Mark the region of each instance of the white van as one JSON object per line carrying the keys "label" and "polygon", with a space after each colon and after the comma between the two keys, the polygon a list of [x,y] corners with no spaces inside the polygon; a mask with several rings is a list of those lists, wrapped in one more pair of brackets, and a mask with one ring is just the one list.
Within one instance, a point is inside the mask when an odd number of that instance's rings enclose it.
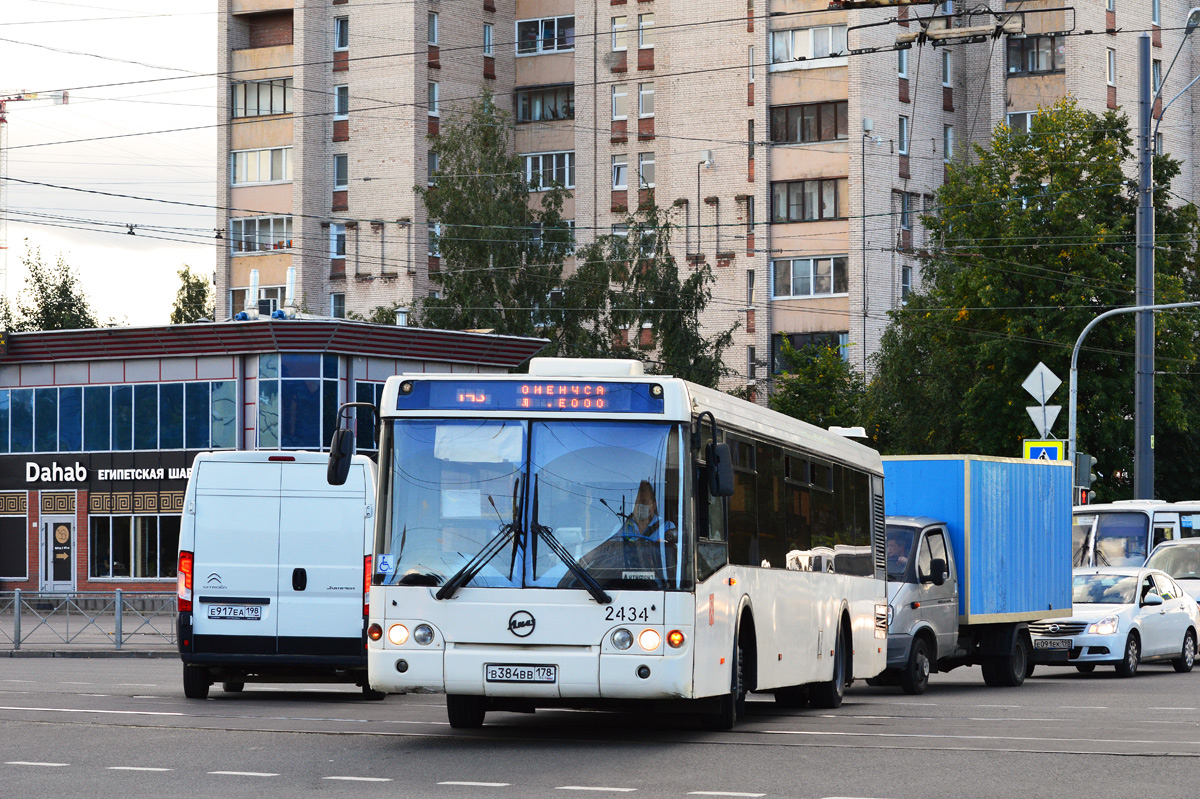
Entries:
{"label": "white van", "polygon": [[371,690],[367,680],[364,624],[372,546],[376,467],[366,456],[354,456],[346,484],[332,487],[326,480],[328,456],[318,452],[202,452],[195,460],[186,492],[179,542],[178,595],[178,643],[183,663],[184,692],[188,698],[205,699],[213,682],[223,682],[224,691],[239,692],[247,681],[282,682],[337,681],[359,684],[368,698],[383,698]]}

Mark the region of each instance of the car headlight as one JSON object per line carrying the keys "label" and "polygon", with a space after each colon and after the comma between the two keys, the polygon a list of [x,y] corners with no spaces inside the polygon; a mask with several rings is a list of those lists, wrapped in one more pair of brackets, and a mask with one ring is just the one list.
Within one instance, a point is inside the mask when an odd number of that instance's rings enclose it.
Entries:
{"label": "car headlight", "polygon": [[614,647],[619,650],[627,650],[632,646],[634,638],[631,632],[624,628],[620,628],[612,633],[611,640]]}
{"label": "car headlight", "polygon": [[1118,627],[1118,616],[1109,616],[1089,626],[1087,631],[1089,634],[1106,635],[1116,634]]}

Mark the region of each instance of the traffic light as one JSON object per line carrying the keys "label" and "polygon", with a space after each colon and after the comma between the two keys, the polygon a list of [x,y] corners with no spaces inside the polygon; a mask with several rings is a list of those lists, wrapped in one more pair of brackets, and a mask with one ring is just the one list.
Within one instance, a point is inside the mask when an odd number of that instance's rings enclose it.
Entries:
{"label": "traffic light", "polygon": [[1090,495],[1090,488],[1097,479],[1097,475],[1092,471],[1097,461],[1095,457],[1083,452],[1076,452],[1074,458],[1075,486],[1087,490]]}

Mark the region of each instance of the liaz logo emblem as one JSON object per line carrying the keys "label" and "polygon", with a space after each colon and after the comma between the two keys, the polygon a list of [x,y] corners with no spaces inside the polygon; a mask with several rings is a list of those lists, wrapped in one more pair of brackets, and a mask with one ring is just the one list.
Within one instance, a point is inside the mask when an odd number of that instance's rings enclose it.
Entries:
{"label": "liaz logo emblem", "polygon": [[522,638],[527,637],[534,631],[536,624],[535,618],[528,611],[517,611],[511,615],[508,624],[508,630],[516,636]]}

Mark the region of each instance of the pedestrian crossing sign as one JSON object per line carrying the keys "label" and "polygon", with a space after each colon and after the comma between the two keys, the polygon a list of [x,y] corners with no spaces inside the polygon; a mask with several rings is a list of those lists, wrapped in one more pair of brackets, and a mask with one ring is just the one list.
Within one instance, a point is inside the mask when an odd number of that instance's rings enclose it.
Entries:
{"label": "pedestrian crossing sign", "polygon": [[1023,458],[1032,460],[1065,461],[1064,442],[1059,440],[1044,440],[1024,439],[1023,444]]}

